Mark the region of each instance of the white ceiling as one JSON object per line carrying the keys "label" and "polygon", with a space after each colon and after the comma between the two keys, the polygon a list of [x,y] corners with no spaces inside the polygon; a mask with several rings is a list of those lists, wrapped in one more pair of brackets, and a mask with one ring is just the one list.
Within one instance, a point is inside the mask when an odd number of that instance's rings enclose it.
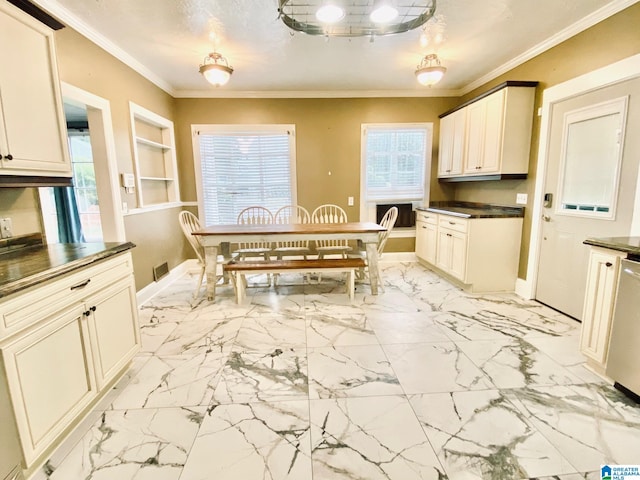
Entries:
{"label": "white ceiling", "polygon": [[[393,36],[378,37],[372,42],[367,38],[326,38],[291,32],[278,18],[277,0],[33,0],[40,6],[102,46],[174,96],[264,96],[396,96],[461,95],[639,0],[437,0],[436,14],[445,22],[445,39],[441,44],[424,48],[420,44],[421,29]],[[199,65],[215,45],[235,70],[228,85],[217,88],[207,83],[198,71]],[[444,79],[435,87],[428,89],[416,83],[414,72],[423,55],[436,52],[447,69]],[[213,30],[217,36],[212,42],[210,36]]]}

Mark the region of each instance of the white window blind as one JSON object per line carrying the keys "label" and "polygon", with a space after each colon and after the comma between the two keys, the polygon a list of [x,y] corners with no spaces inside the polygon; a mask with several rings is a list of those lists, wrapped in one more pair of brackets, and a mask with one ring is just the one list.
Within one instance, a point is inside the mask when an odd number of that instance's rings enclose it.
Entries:
{"label": "white window blind", "polygon": [[420,200],[424,198],[425,174],[425,166],[428,132],[427,126],[400,126],[387,125],[383,126],[367,126],[364,130],[365,139],[364,144],[364,158],[366,163],[365,186],[367,200]]}
{"label": "white window blind", "polygon": [[231,131],[225,128],[196,131],[200,162],[202,204],[204,208],[204,220],[207,225],[236,223],[239,212],[246,207],[258,205],[263,206],[274,212],[280,207],[294,203],[293,172],[293,132],[291,128],[240,127],[236,126]]}

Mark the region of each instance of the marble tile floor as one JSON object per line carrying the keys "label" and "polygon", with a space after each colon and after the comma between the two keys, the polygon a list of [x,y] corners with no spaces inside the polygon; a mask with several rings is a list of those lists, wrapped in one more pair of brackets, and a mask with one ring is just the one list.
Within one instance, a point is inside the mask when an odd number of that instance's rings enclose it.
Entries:
{"label": "marble tile floor", "polygon": [[369,296],[367,285],[358,285],[355,302],[350,303],[339,277],[324,276],[321,285],[303,285],[300,277],[282,275],[278,288],[249,288],[246,304],[236,306],[231,287],[221,286],[216,304],[201,299],[194,305],[189,301],[195,279],[187,274],[141,308],[142,349],[129,372],[95,413],[87,429],[63,452],[56,452],[38,476],[55,480],[159,480],[486,479],[597,479],[600,464],[640,464],[640,408],[586,369],[578,349],[580,324],[534,301],[525,301],[512,294],[469,295],[416,263],[384,264],[385,293]]}

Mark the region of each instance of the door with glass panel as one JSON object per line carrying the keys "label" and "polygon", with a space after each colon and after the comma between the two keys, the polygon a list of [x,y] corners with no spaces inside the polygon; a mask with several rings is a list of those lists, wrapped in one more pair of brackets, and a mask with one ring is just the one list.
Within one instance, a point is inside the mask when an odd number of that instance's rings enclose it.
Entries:
{"label": "door with glass panel", "polygon": [[638,174],[640,139],[632,133],[640,130],[640,79],[634,79],[568,99],[553,106],[548,150],[549,156],[545,185],[542,225],[542,233],[536,290],[536,299],[577,319],[581,319],[584,299],[589,248],[582,242],[588,237],[628,236],[631,230]]}

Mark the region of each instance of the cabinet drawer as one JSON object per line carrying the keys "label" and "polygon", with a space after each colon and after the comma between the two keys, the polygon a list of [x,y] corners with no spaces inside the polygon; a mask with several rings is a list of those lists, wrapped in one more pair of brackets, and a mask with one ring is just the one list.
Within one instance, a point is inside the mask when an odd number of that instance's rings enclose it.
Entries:
{"label": "cabinet drawer", "polygon": [[416,221],[419,222],[419,221],[431,224],[437,224],[438,222],[438,215],[434,213],[418,211],[416,211]]}
{"label": "cabinet drawer", "polygon": [[0,340],[29,327],[36,324],[39,320],[64,308],[73,302],[79,302],[88,296],[102,289],[119,279],[128,275],[132,272],[132,264],[131,255],[129,252],[87,267],[80,270],[46,282],[40,286],[34,287],[12,295],[0,303]]}
{"label": "cabinet drawer", "polygon": [[455,217],[451,216],[444,215],[439,218],[439,227],[445,228],[459,232],[466,233],[468,230],[468,220]]}

